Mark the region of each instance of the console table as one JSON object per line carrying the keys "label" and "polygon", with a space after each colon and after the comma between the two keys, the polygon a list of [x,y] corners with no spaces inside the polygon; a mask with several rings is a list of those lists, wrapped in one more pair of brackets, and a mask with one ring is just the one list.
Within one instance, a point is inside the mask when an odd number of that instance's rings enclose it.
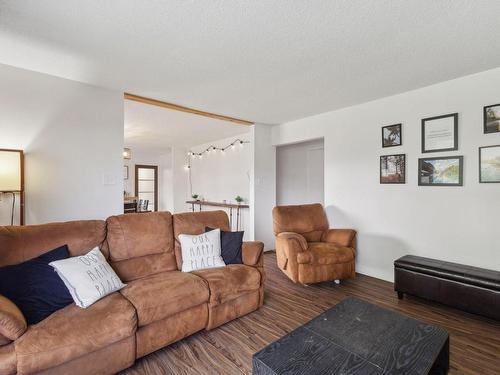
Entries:
{"label": "console table", "polygon": [[202,211],[202,206],[207,206],[225,208],[229,209],[230,228],[233,229],[233,208],[236,212],[236,231],[238,231],[240,226],[240,210],[243,209],[249,208],[249,205],[241,204],[235,204],[227,203],[215,202],[196,200],[185,201],[187,204],[191,204],[192,210],[194,212],[196,206],[199,206],[199,211]]}

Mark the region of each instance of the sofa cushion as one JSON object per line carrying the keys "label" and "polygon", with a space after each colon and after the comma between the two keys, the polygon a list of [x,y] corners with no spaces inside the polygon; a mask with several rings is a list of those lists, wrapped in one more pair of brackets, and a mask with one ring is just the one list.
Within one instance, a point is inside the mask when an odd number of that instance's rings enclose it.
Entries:
{"label": "sofa cushion", "polygon": [[177,271],[169,271],[132,281],[121,291],[122,295],[126,298],[133,304],[137,311],[138,319],[138,324],[140,327],[162,319],[200,304],[208,302],[209,295],[209,291],[203,280],[190,273],[185,273]]}
{"label": "sofa cushion", "polygon": [[125,286],[108,263],[97,247],[85,255],[54,261],[48,264],[53,267],[68,289],[76,305],[82,308],[86,308],[102,298],[110,294],[119,290]]}
{"label": "sofa cushion", "polygon": [[[93,248],[102,244],[106,235],[106,226],[104,221],[98,220],[87,220],[83,221],[73,221],[61,223],[54,223],[38,225],[16,226],[0,226],[0,241],[2,253],[0,259],[0,266],[11,265],[20,263],[36,257],[60,246],[67,245],[69,250],[70,256],[75,256],[85,254]],[[105,250],[103,255],[108,256]]]}
{"label": "sofa cushion", "polygon": [[219,228],[220,230],[230,231],[228,215],[223,211],[217,210],[219,211],[214,211],[192,212],[176,214],[173,215],[173,224],[175,240],[175,255],[178,269],[180,270],[182,266],[182,257],[180,244],[178,238],[178,234],[186,234],[195,235],[205,233],[205,227]]}
{"label": "sofa cushion", "polygon": [[177,269],[174,251],[172,221],[172,215],[168,212],[127,214],[108,217],[107,222],[107,235],[104,247],[109,250],[111,264],[120,278],[125,282],[158,273]]}
{"label": "sofa cushion", "polygon": [[261,284],[261,273],[254,267],[243,265],[229,265],[225,267],[195,271],[192,273],[205,280],[208,284],[210,291],[210,303],[214,305],[220,304],[236,298],[245,293],[257,290]]}
{"label": "sofa cushion", "polygon": [[310,242],[308,248],[308,250],[297,254],[297,262],[300,264],[314,264],[318,265],[337,264],[350,262],[354,260],[354,252],[352,248],[346,247],[341,247],[335,244],[322,242]]}
{"label": "sofa cushion", "polygon": [[15,342],[18,374],[29,374],[53,367],[108,346],[135,334],[137,323],[135,308],[120,293],[114,293],[97,302],[86,309],[82,309],[73,304],[58,311],[39,323],[28,328],[27,332]]}
{"label": "sofa cushion", "polygon": [[[244,231],[226,231],[220,230],[221,246],[221,253],[223,260],[226,265],[231,264],[242,264],[242,247],[243,241]],[[215,228],[206,227],[205,230],[207,232],[214,230]]]}
{"label": "sofa cushion", "polygon": [[179,241],[181,245],[182,259],[182,265],[181,272],[187,272],[210,268],[223,267],[226,265],[223,260],[221,254],[221,232],[219,228],[214,230],[197,235],[179,234]]}
{"label": "sofa cushion", "polygon": [[34,324],[44,319],[56,311],[72,303],[73,301],[69,292],[65,285],[49,264],[49,262],[66,259],[69,257],[68,247],[65,245],[34,258],[19,264],[2,267],[0,267],[0,293],[12,301],[22,312],[28,324]]}

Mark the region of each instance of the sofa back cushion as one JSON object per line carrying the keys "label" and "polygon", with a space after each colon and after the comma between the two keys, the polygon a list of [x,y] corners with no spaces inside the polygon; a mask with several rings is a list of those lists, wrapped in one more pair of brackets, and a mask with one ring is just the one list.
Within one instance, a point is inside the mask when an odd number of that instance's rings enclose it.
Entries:
{"label": "sofa back cushion", "polygon": [[[106,226],[104,221],[98,220],[87,220],[83,221],[75,221],[37,225],[19,226],[0,226],[0,267],[10,265],[15,265],[34,258],[63,245],[67,245],[71,256],[83,255],[95,247],[101,245],[105,239],[106,235]],[[103,254],[107,257],[108,253],[103,250]]]}
{"label": "sofa back cushion", "polygon": [[329,228],[328,221],[322,205],[320,204],[308,204],[306,205],[298,205],[278,206],[273,209],[273,227],[275,235],[284,232],[293,232],[301,234],[309,242],[320,242],[323,232]]}
{"label": "sofa back cushion", "polygon": [[230,230],[228,217],[225,211],[216,210],[218,211],[212,211],[192,212],[176,214],[173,215],[173,224],[175,240],[175,255],[177,262],[177,267],[180,271],[182,268],[182,256],[180,244],[178,236],[180,234],[185,234],[196,235],[204,233],[206,227],[214,228],[218,228],[225,231],[229,231]]}
{"label": "sofa back cushion", "polygon": [[172,215],[168,212],[154,212],[150,213],[125,214],[116,216],[112,216],[107,219],[107,235],[104,248],[108,250],[111,264],[122,281],[126,282],[162,272],[177,269],[174,253]]}

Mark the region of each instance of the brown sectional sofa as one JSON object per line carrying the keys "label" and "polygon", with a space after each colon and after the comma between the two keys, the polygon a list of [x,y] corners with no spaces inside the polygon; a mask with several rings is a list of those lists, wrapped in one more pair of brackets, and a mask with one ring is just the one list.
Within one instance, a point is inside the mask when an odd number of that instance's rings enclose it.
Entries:
{"label": "brown sectional sofa", "polygon": [[83,255],[97,245],[126,285],[119,293],[113,293],[86,309],[82,309],[73,304],[58,311],[39,323],[28,327],[20,311],[8,300],[0,295],[0,375],[27,374],[112,374],[132,365],[136,359],[203,329],[211,329],[257,309],[262,305],[264,296],[263,246],[262,242],[245,242],[243,246],[243,264],[185,273],[179,271],[182,260],[177,236],[182,233],[199,235],[207,226],[230,230],[227,215],[222,211],[173,214],[166,212],[112,216],[105,221],[91,220],[18,227],[0,227],[0,267],[20,263],[67,243],[72,256]]}

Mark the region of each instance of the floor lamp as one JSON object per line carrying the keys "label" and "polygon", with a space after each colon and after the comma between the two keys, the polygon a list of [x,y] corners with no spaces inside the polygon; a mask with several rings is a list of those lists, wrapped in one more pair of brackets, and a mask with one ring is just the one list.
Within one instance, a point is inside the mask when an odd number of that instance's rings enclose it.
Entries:
{"label": "floor lamp", "polygon": [[5,194],[12,194],[11,226],[14,224],[14,214],[16,199],[16,195],[19,195],[19,203],[20,211],[19,215],[20,221],[20,225],[24,225],[24,155],[22,150],[0,149],[0,193]]}

